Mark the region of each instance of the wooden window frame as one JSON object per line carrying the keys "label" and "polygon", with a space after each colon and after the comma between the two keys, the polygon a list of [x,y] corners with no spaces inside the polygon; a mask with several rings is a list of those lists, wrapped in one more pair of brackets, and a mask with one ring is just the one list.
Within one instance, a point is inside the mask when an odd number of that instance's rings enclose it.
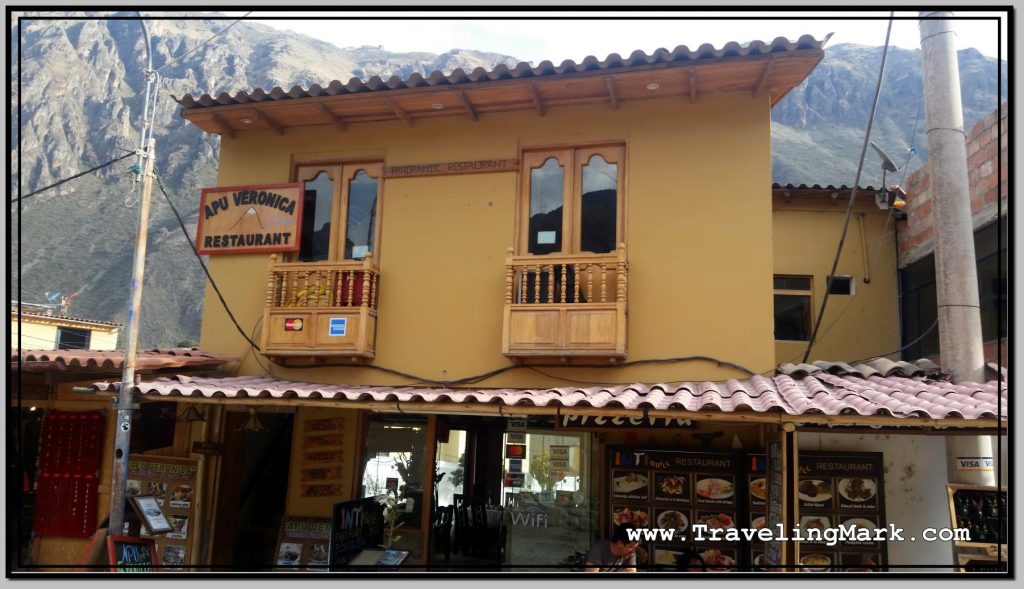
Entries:
{"label": "wooden window frame", "polygon": [[[810,335],[813,327],[815,303],[814,280],[814,275],[784,274],[773,274],[773,330],[775,318],[774,296],[779,295],[804,296],[808,297],[810,313],[810,324],[808,326],[808,339],[799,340],[781,339],[774,338],[775,342],[792,342],[805,343],[809,341]],[[807,279],[809,282],[808,290],[780,289],[774,288],[774,280],[778,278],[794,278]]]}
{"label": "wooden window frame", "polygon": [[[348,229],[349,185],[359,171],[364,171],[372,178],[378,180],[377,187],[376,212],[374,223],[374,240],[372,252],[373,258],[379,260],[381,243],[382,211],[384,178],[383,174],[384,166],[382,161],[363,161],[345,162],[336,162],[297,163],[294,168],[293,181],[305,183],[313,180],[324,171],[332,182],[332,193],[330,222],[332,229],[329,240],[328,257],[319,263],[358,262],[363,258],[345,259],[344,245]],[[298,252],[289,255],[289,262],[301,262]]]}
{"label": "wooden window frame", "polygon": [[565,171],[563,179],[563,206],[561,251],[548,254],[553,256],[586,253],[581,251],[582,223],[582,183],[583,169],[594,155],[602,156],[605,163],[617,165],[616,184],[616,226],[615,247],[626,242],[626,197],[625,193],[626,159],[626,146],[624,142],[590,144],[543,148],[523,148],[520,153],[521,169],[519,179],[519,192],[516,218],[515,249],[518,255],[529,255],[529,236],[531,181],[532,171],[543,166],[549,158],[554,158]]}

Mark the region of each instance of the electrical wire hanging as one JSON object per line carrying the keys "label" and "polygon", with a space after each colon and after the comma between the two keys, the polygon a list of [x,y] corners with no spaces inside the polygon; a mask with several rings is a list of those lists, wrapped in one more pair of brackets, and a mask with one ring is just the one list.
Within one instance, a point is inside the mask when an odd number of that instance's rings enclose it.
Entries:
{"label": "electrical wire hanging", "polygon": [[39,194],[68,182],[104,168],[130,157],[137,155],[133,152],[113,159],[109,161],[74,175],[60,180],[30,193],[10,200],[12,204]]}
{"label": "electrical wire hanging", "polygon": [[171,200],[162,182],[161,176],[154,174],[161,192],[171,209],[190,247],[229,317],[238,331],[242,336],[255,350],[260,351],[259,347],[248,335],[241,327],[229,307],[216,283],[195,247],[194,241],[187,231],[182,218]]}
{"label": "electrical wire hanging", "polygon": [[891,31],[895,12],[890,12],[882,58],[878,74],[871,110],[855,177],[841,234],[832,266],[828,279],[827,285],[820,309],[805,352],[803,356],[803,362],[807,361],[813,347],[824,313],[832,287],[836,271],[847,233],[854,203],[856,199],[858,187],[862,171],[880,94],[890,42]]}

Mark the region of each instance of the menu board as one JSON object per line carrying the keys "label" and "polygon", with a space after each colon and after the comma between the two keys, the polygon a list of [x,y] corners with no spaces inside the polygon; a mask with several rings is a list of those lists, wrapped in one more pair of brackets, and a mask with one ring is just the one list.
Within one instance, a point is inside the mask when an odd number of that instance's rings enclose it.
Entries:
{"label": "menu board", "polygon": [[288,567],[292,570],[301,569],[316,571],[326,571],[328,566],[328,559],[331,528],[331,518],[291,517],[286,517],[281,526],[276,559],[276,564],[283,567]]}
{"label": "menu board", "polygon": [[306,420],[302,426],[300,442],[301,452],[299,463],[300,497],[336,497],[344,495],[343,475],[344,417],[329,418]]}
{"label": "menu board", "polygon": [[736,570],[740,556],[739,543],[695,539],[690,533],[692,524],[703,524],[710,528],[735,528],[739,519],[741,506],[738,500],[738,474],[741,463],[739,454],[612,448],[610,452],[610,526],[625,525],[629,527],[675,529],[674,538],[642,543],[637,552],[638,569],[676,569],[685,551],[694,551],[702,557],[708,570]]}
{"label": "menu board", "polygon": [[858,536],[872,536],[840,541],[836,546],[827,546],[825,540],[805,540],[800,543],[800,564],[805,565],[804,571],[855,571],[860,572],[886,570],[887,552],[884,541],[874,541],[874,530],[886,527],[884,512],[884,473],[881,453],[832,454],[800,453],[797,491],[799,506],[799,527],[805,537],[814,528],[826,529],[840,526],[856,528]]}
{"label": "menu board", "polygon": [[[154,537],[158,556],[157,565],[163,570],[183,570],[190,562],[196,523],[196,481],[198,461],[193,459],[145,455],[130,456],[128,464],[127,496],[152,496],[171,525],[171,531]],[[141,535],[147,536],[144,526]]]}

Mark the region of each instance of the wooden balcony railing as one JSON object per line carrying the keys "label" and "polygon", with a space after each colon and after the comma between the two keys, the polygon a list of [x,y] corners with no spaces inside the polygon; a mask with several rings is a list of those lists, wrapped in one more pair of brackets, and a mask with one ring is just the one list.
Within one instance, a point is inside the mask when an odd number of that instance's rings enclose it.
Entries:
{"label": "wooden balcony railing", "polygon": [[272,255],[267,284],[261,348],[264,355],[277,358],[285,364],[300,364],[311,358],[318,363],[331,359],[347,362],[368,360],[374,357],[379,270],[370,254],[360,261],[328,262],[298,262],[278,263],[276,255]]}
{"label": "wooden balcony railing", "polygon": [[618,250],[605,254],[592,254],[529,256],[514,256],[510,247],[506,259],[503,354],[514,359],[541,358],[590,358],[617,361],[626,357],[626,316],[628,281],[625,245],[620,243]]}

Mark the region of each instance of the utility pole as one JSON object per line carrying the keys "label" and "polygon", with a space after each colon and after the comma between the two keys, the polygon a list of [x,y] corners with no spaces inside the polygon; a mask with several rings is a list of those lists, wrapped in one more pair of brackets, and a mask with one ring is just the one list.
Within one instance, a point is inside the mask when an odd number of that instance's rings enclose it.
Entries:
{"label": "utility pole", "polygon": [[138,407],[133,398],[132,389],[135,385],[135,372],[143,281],[148,232],[155,151],[155,139],[150,138],[145,150],[145,166],[142,175],[142,194],[140,202],[139,221],[135,244],[129,308],[127,320],[125,355],[122,378],[119,387],[116,407],[117,411],[110,516],[110,534],[119,534],[123,523],[128,469],[128,460],[131,435],[132,414]]}
{"label": "utility pole", "polygon": [[135,167],[135,184],[132,189],[137,190],[139,179],[142,183],[142,192],[139,204],[139,219],[135,240],[129,306],[127,317],[125,352],[122,377],[115,406],[117,412],[111,488],[111,501],[109,519],[109,530],[112,535],[122,533],[124,515],[133,412],[139,407],[133,400],[132,390],[135,385],[135,372],[141,304],[150,211],[151,194],[155,160],[154,117],[158,84],[158,76],[152,65],[152,55],[148,30],[141,13],[137,13],[143,30],[147,58],[146,87],[138,153],[139,159]]}
{"label": "utility pole", "polygon": [[[938,319],[941,362],[943,368],[951,372],[954,382],[984,382],[985,368],[971,206],[970,200],[962,103],[954,33],[951,24],[952,11],[922,11],[920,24],[927,142],[930,156],[928,166],[931,181]],[[995,473],[991,466],[992,440],[987,436],[946,436],[949,482],[995,486]],[[958,458],[974,458],[981,462],[982,470],[962,470]]]}

